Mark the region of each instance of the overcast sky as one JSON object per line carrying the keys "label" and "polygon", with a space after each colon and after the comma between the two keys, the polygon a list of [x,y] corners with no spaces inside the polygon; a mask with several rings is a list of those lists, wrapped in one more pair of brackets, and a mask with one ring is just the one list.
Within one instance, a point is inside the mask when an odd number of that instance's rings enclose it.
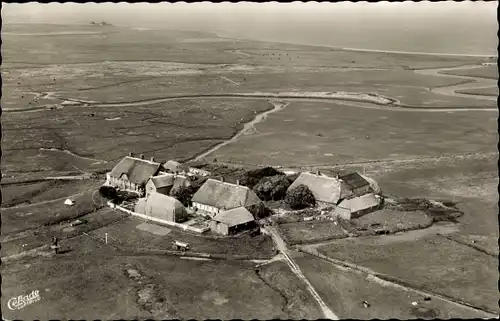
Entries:
{"label": "overcast sky", "polygon": [[19,4],[3,4],[2,13],[4,23],[15,22],[88,23],[92,21],[105,20],[116,25],[208,31],[228,36],[289,42],[329,43],[350,41],[354,37],[362,38],[363,34],[370,33],[370,37],[390,38],[392,32],[397,37],[396,41],[407,41],[403,38],[410,37],[413,42],[426,40],[438,46],[438,41],[472,41],[470,46],[477,45],[472,38],[477,37],[485,44],[491,43],[491,48],[496,48],[496,32],[498,28],[496,16],[497,2],[415,2],[408,1],[396,3],[383,2],[375,3],[354,3],[350,2],[328,3],[278,3],[274,2],[260,3],[245,2],[235,3],[160,3],[156,4],[144,3],[130,4],[126,3],[44,4],[35,3]]}

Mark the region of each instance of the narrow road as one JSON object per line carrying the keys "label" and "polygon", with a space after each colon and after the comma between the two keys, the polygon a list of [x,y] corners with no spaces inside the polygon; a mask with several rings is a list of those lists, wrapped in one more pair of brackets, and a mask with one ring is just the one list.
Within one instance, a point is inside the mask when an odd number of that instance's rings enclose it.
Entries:
{"label": "narrow road", "polygon": [[339,320],[339,318],[326,304],[320,296],[316,291],[312,285],[307,279],[300,269],[300,268],[293,260],[289,254],[289,251],[285,243],[277,231],[273,227],[269,227],[265,229],[267,230],[271,236],[277,248],[283,255],[292,272],[305,284],[308,290],[317,302],[321,308],[325,318],[332,320]]}

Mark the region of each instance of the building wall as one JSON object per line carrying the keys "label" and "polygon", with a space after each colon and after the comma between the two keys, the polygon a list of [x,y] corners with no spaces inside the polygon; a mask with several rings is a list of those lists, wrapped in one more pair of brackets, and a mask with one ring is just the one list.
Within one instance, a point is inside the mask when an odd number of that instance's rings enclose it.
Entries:
{"label": "building wall", "polygon": [[144,195],[145,190],[143,186],[138,185],[127,180],[114,177],[107,175],[107,185],[115,187],[119,189],[137,193],[142,196],[143,195]]}
{"label": "building wall", "polygon": [[212,218],[222,210],[205,204],[201,204],[196,202],[193,202],[192,207],[197,209],[197,213],[201,215],[210,215]]}
{"label": "building wall", "polygon": [[347,220],[350,220],[351,218],[351,213],[349,209],[338,207],[337,206],[333,212],[334,216],[340,218]]}
{"label": "building wall", "polygon": [[210,224],[210,229],[211,227],[212,232],[219,234],[225,235],[229,235],[229,228],[226,224],[214,221],[213,220]]}

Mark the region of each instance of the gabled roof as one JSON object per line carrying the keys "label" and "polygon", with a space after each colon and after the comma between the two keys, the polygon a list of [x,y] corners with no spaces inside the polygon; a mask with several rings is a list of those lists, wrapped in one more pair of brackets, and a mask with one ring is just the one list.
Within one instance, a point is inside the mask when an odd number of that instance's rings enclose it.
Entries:
{"label": "gabled roof", "polygon": [[373,193],[369,193],[361,196],[341,201],[338,207],[349,209],[353,213],[363,210],[372,208],[378,206],[380,202],[378,198]]}
{"label": "gabled roof", "polygon": [[247,187],[233,184],[212,179],[208,179],[194,195],[191,201],[215,207],[220,209],[223,208],[228,210],[243,206],[247,206],[261,203],[261,201],[255,193]]}
{"label": "gabled roof", "polygon": [[362,177],[359,173],[355,172],[346,175],[340,176],[340,179],[344,181],[347,185],[354,189],[363,187],[368,186],[370,185],[368,181]]}
{"label": "gabled roof", "polygon": [[150,180],[156,188],[160,188],[164,187],[171,186],[174,184],[174,174],[166,173],[168,174],[164,174],[157,176],[151,177]]}
{"label": "gabled roof", "polygon": [[352,194],[352,191],[346,183],[338,179],[331,177],[304,172],[299,175],[299,176],[290,186],[288,190],[292,189],[300,185],[304,185],[308,187],[311,191],[317,201],[335,204],[341,199],[348,197]]}
{"label": "gabled roof", "polygon": [[188,171],[188,167],[184,165],[179,162],[173,160],[169,160],[163,164],[164,169],[173,173],[175,172],[179,172]]}
{"label": "gabled roof", "polygon": [[244,207],[240,207],[221,212],[216,215],[212,220],[226,224],[230,227],[235,226],[254,221],[253,215]]}
{"label": "gabled roof", "polygon": [[121,178],[125,174],[129,181],[136,184],[145,184],[150,177],[155,175],[158,172],[161,165],[160,163],[153,162],[137,158],[126,156],[114,167],[110,173],[110,176],[117,178]]}

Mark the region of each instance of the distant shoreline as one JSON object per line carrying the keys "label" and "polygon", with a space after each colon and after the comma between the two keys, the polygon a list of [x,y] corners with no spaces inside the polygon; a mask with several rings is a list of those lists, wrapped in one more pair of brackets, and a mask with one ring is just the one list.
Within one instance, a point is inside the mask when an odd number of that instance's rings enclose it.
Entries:
{"label": "distant shoreline", "polygon": [[287,42],[266,40],[262,40],[243,38],[228,37],[217,34],[218,38],[231,39],[241,41],[256,41],[272,43],[285,44],[304,46],[314,47],[318,47],[334,49],[340,51],[351,51],[366,52],[389,53],[399,54],[416,55],[448,56],[467,57],[473,57],[486,58],[491,57],[498,58],[498,54],[475,54],[453,53],[444,53],[422,52],[403,51],[391,50],[373,49],[355,48],[335,46],[322,44],[307,44],[303,43]]}
{"label": "distant shoreline", "polygon": [[[328,48],[343,51],[367,52],[382,53],[387,53],[411,55],[420,55],[462,57],[471,57],[486,58],[491,57],[498,58],[498,53],[486,54],[477,54],[455,53],[446,53],[424,52],[401,51],[397,50],[372,49],[344,47],[322,44],[308,44],[296,42],[289,42],[243,38],[224,36],[215,32],[207,32],[215,35],[220,38],[231,40],[246,41],[257,41],[262,42],[284,44],[314,47]],[[66,25],[79,26],[90,25],[86,23],[59,23],[37,22],[11,22],[7,24],[39,24]],[[163,28],[152,28],[137,26],[129,26],[113,25],[116,27],[122,27],[146,31],[159,30]],[[177,31],[203,32],[199,30],[179,30]],[[178,30],[176,29],[165,29],[168,30]],[[4,31],[4,35],[9,33]]]}

